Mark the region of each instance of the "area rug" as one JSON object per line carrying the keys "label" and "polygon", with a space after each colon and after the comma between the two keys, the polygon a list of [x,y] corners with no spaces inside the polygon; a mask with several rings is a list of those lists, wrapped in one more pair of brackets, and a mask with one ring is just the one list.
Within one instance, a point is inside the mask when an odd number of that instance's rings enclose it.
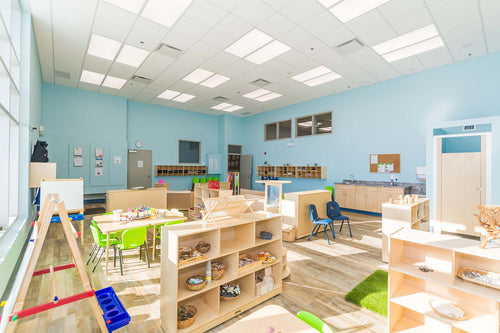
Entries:
{"label": "area rug", "polygon": [[388,275],[387,271],[377,270],[369,276],[355,287],[349,293],[345,295],[345,300],[346,300],[371,311],[387,317],[388,295]]}

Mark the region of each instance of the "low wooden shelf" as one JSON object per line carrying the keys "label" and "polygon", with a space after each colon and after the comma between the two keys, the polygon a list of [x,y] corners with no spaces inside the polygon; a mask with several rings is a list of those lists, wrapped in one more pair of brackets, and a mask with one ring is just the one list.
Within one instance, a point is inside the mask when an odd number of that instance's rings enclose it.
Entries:
{"label": "low wooden shelf", "polygon": [[219,182],[220,189],[208,189],[208,183],[196,183],[194,189],[194,202],[193,200],[194,218],[197,219],[202,219],[202,211],[205,207],[203,199],[228,196],[232,195],[232,190],[230,190],[230,186],[229,182]]}
{"label": "low wooden shelf", "polygon": [[[390,244],[391,249],[389,265],[389,303],[388,332],[491,332],[496,333],[500,332],[500,290],[461,280],[457,275],[458,271],[464,267],[480,269],[500,273],[500,247],[491,247],[484,250],[480,249],[478,241],[461,238],[456,236],[435,234],[409,229],[403,229],[391,235]],[[429,304],[430,300],[444,300],[453,302],[465,310],[468,316],[465,320],[452,320],[442,316],[432,310]],[[417,265],[425,265],[432,268],[432,272],[424,272],[418,269]]]}
{"label": "low wooden shelf", "polygon": [[164,176],[203,176],[207,175],[207,166],[191,165],[154,165],[155,173],[155,177]]}
{"label": "low wooden shelf", "polygon": [[322,179],[327,179],[327,170],[326,166],[271,166],[268,165],[264,166],[257,166],[257,177],[269,177],[292,178]]}
{"label": "low wooden shelf", "polygon": [[[281,275],[282,271],[281,258],[282,251],[281,230],[282,216],[263,212],[256,213],[246,213],[219,220],[215,224],[197,221],[182,225],[167,226],[162,229],[162,253],[160,291],[160,318],[163,329],[167,332],[203,332],[282,292]],[[205,275],[208,260],[212,261],[220,261],[227,264],[223,278],[219,280],[213,280],[202,289],[198,291],[192,291],[187,289],[184,284],[188,277],[198,274]],[[206,259],[190,264],[179,266],[178,257],[178,249],[185,246],[194,247],[200,240],[211,244],[210,250],[205,254]],[[257,265],[243,269],[239,268],[239,255],[244,254],[256,255],[261,251],[267,251],[278,258],[273,263],[264,265]],[[176,320],[178,306],[189,304],[197,308],[197,316],[193,325],[184,329],[177,329]],[[273,290],[261,296],[256,296],[256,274],[269,266],[272,270],[272,275],[274,282]],[[219,286],[225,283],[238,284],[241,290],[241,294],[238,298],[231,300],[222,300],[219,295]],[[259,236],[260,231],[270,231],[273,235],[271,240],[261,240]]]}

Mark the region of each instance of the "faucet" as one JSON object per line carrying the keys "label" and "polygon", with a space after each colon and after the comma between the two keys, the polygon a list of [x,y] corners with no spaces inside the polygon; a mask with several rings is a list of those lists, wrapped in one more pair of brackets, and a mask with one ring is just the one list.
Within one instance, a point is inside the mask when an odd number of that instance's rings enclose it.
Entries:
{"label": "faucet", "polygon": [[398,181],[398,177],[393,175],[392,174],[390,180],[391,186],[395,186],[397,181]]}

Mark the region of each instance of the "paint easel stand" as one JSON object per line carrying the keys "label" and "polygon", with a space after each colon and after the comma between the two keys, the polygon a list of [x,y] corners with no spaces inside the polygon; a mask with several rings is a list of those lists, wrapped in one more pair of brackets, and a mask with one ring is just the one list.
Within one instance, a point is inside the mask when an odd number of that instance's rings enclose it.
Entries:
{"label": "paint easel stand", "polygon": [[[59,201],[59,196],[56,194],[48,194],[42,209],[38,221],[34,224],[38,231],[35,238],[29,241],[34,241],[34,246],[33,253],[31,258],[12,312],[8,317],[9,322],[6,329],[7,333],[14,332],[19,319],[84,299],[88,299],[100,328],[101,332],[109,332],[103,317],[103,312],[95,296],[95,291],[92,286],[84,265],[76,239],[79,233],[74,232],[63,201]],[[35,268],[40,255],[55,208],[57,208],[61,221],[66,239],[73,257],[73,263],[57,266],[50,265],[49,268],[35,271]],[[26,309],[24,309],[24,303],[32,277],[45,274],[51,274],[53,298],[50,302]],[[85,291],[81,293],[67,297],[61,298],[58,297],[54,277],[54,272],[71,268],[76,268],[78,272]]]}

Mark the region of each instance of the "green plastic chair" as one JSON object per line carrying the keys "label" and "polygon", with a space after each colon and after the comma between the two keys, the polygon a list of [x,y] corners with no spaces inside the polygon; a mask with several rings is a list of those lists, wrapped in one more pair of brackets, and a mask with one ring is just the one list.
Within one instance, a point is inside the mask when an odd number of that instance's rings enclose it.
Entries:
{"label": "green plastic chair", "polygon": [[[176,220],[178,221],[173,221],[167,222],[163,224],[157,225],[156,227],[158,230],[156,238],[160,240],[161,240],[161,227],[171,225],[179,224],[184,222],[184,220]],[[155,251],[155,256],[156,254],[156,248],[152,250]],[[157,242],[156,244],[158,244]]]}
{"label": "green plastic chair", "polygon": [[193,177],[192,182],[193,184],[197,183],[201,182],[200,181],[199,177]]}
{"label": "green plastic chair", "polygon": [[210,176],[209,176],[207,177],[206,178],[207,183],[208,182],[213,180],[214,179]]}
{"label": "green plastic chair", "polygon": [[206,178],[200,178],[200,183],[206,183],[207,182]]}
{"label": "green plastic chair", "polygon": [[[92,272],[94,272],[101,259],[103,255],[106,250],[107,242],[107,235],[100,233],[99,228],[95,225],[95,221],[91,221],[93,222],[90,226],[91,231],[94,241],[94,245],[87,262],[86,265],[88,265],[91,259],[93,264],[99,253],[102,248],[102,250],[98,260],[94,266]],[[118,239],[113,237],[112,239],[110,236],[110,241],[109,245],[114,247],[114,264],[116,267],[116,249],[115,245],[119,243]]]}
{"label": "green plastic chair", "polygon": [[214,176],[213,179],[213,181],[219,181],[219,178],[216,176]]}
{"label": "green plastic chair", "polygon": [[297,313],[297,317],[303,321],[307,324],[320,332],[325,333],[333,333],[334,331],[325,323],[319,318],[313,314],[309,312],[305,311],[301,311]]}
{"label": "green plastic chair", "polygon": [[125,230],[122,234],[122,238],[120,242],[116,245],[119,251],[120,267],[121,275],[123,275],[123,260],[122,251],[125,250],[137,248],[139,247],[139,259],[142,260],[142,247],[144,244],[148,267],[150,267],[148,252],[147,247],[147,231],[146,227],[138,227]]}
{"label": "green plastic chair", "polygon": [[[113,232],[111,233],[110,234],[110,239],[113,238],[118,238],[120,236],[121,232]],[[97,223],[95,220],[91,220],[91,224],[93,225],[99,230]],[[104,241],[105,243],[107,239],[107,235],[102,233],[100,233],[101,237],[105,238],[104,239]],[[106,213],[102,215],[111,215],[112,214]]]}
{"label": "green plastic chair", "polygon": [[327,190],[331,192],[331,197],[333,201],[334,199],[334,187],[332,186],[327,186],[326,185],[325,190]]}

